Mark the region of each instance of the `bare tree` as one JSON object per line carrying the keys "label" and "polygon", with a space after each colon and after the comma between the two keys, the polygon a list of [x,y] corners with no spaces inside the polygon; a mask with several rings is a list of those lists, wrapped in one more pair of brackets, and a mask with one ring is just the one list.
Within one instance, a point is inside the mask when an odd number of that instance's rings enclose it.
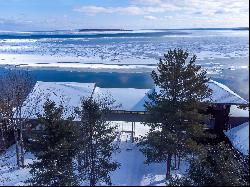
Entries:
{"label": "bare tree", "polygon": [[[0,151],[5,151],[6,149],[6,143],[7,127],[5,122],[4,124],[4,118],[2,114],[1,113],[0,111]],[[1,109],[1,105],[0,107]]]}
{"label": "bare tree", "polygon": [[22,117],[22,112],[23,104],[26,98],[31,91],[35,83],[35,82],[29,71],[20,69],[16,68],[6,70],[1,76],[0,79],[0,112],[5,119],[6,119],[8,128],[12,128],[14,132],[16,147],[17,167],[24,167],[24,153],[23,130],[24,119]]}

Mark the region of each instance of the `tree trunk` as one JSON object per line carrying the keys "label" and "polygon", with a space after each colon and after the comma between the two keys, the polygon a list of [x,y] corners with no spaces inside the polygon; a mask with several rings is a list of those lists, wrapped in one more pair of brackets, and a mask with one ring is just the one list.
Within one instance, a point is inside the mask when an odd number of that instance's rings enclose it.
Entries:
{"label": "tree trunk", "polygon": [[21,154],[20,159],[21,163],[21,167],[24,167],[24,145],[23,138],[23,134],[22,130],[23,132],[22,124],[20,124],[20,148]]}
{"label": "tree trunk", "polygon": [[93,176],[91,176],[90,181],[90,186],[95,186],[96,184],[95,180]]}
{"label": "tree trunk", "polygon": [[80,152],[77,156],[77,160],[78,164],[77,162],[78,166],[78,170],[81,174],[82,170],[82,158],[80,154],[81,154]]}
{"label": "tree trunk", "polygon": [[6,150],[6,146],[5,137],[4,130],[5,132],[4,127],[4,123],[0,123],[1,129],[0,128],[1,134],[2,148],[5,153]]}
{"label": "tree trunk", "polygon": [[93,130],[91,126],[90,136],[91,140],[90,141],[91,145],[90,146],[91,151],[90,151],[91,153],[90,158],[91,156],[90,173],[90,186],[96,186],[96,182],[95,171],[95,152],[93,142]]}
{"label": "tree trunk", "polygon": [[90,177],[90,186],[96,186],[96,182],[95,171],[95,163],[93,155],[93,151],[92,150],[91,157],[92,157],[91,160]]}
{"label": "tree trunk", "polygon": [[132,143],[134,143],[134,123],[132,121],[132,135],[131,133],[132,137],[131,135]]}
{"label": "tree trunk", "polygon": [[166,179],[169,179],[171,175],[171,162],[172,154],[168,154],[167,162],[167,166]]}
{"label": "tree trunk", "polygon": [[180,156],[178,156],[178,169],[180,169]]}
{"label": "tree trunk", "polygon": [[24,149],[23,134],[23,126],[21,112],[21,106],[19,105],[17,106],[20,106],[18,110],[19,114],[18,124],[20,131],[20,136],[19,134],[20,138],[20,141],[19,139],[20,143],[20,149],[21,153],[20,151],[21,156],[20,157],[21,167],[24,167]]}
{"label": "tree trunk", "polygon": [[177,169],[177,155],[175,154],[174,167],[176,171]]}
{"label": "tree trunk", "polygon": [[18,132],[15,128],[14,130],[14,134],[16,147],[16,162],[19,169],[20,166],[20,160],[19,145],[18,136]]}

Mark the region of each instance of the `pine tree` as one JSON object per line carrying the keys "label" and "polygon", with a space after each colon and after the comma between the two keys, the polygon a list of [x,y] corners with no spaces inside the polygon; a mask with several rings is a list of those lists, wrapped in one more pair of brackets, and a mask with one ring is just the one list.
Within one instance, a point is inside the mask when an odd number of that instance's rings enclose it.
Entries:
{"label": "pine tree", "polygon": [[55,186],[73,186],[78,184],[78,182],[74,170],[73,158],[74,158],[77,152],[76,142],[78,137],[77,138],[76,127],[73,123],[71,118],[64,120],[62,118],[64,110],[62,106],[56,107],[54,102],[47,100],[44,105],[44,115],[38,117],[39,124],[42,124],[43,129],[40,135],[34,136],[31,147],[37,159],[38,160],[31,165],[31,173],[33,177],[28,182],[36,186],[44,185]]}
{"label": "pine tree", "polygon": [[204,115],[200,114],[197,110],[206,107],[204,100],[210,96],[211,92],[207,85],[208,80],[206,76],[206,71],[201,70],[201,67],[194,64],[196,59],[195,54],[190,60],[188,52],[178,49],[168,51],[160,61],[157,68],[158,72],[153,71],[151,75],[156,86],[154,91],[148,95],[150,101],[145,102],[145,107],[150,114],[145,124],[151,127],[150,132],[140,140],[139,146],[141,146],[141,150],[147,158],[146,163],[167,161],[167,167],[166,178],[170,178],[171,164],[173,156],[183,157],[199,149],[196,139],[205,135],[203,128]]}
{"label": "pine tree", "polygon": [[171,181],[170,185],[176,185],[181,186],[179,185],[187,186],[185,185],[208,186],[242,186],[249,185],[249,162],[248,164],[249,159],[242,156],[235,152],[228,144],[222,142],[215,145],[208,145],[204,147],[204,151],[200,154],[199,154],[192,158],[190,164],[188,174],[185,176],[176,180],[175,178]]}
{"label": "pine tree", "polygon": [[81,179],[85,181],[89,182],[90,186],[95,186],[99,182],[103,182],[109,185],[113,184],[111,182],[110,173],[116,170],[119,166],[118,162],[112,161],[112,154],[118,150],[118,146],[114,142],[116,135],[115,131],[116,127],[110,125],[110,123],[105,121],[105,115],[110,112],[111,108],[110,107],[111,102],[108,98],[104,98],[101,100],[91,98],[87,98],[82,100],[81,108],[77,110],[77,112],[81,118],[80,129],[80,137],[79,141],[80,149],[78,157],[78,166]]}

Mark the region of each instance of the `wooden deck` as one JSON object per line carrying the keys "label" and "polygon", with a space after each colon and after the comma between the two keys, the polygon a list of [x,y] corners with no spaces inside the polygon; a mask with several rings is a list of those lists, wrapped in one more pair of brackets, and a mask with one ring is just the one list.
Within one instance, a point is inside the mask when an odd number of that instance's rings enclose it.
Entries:
{"label": "wooden deck", "polygon": [[145,122],[147,117],[150,114],[144,111],[138,112],[129,111],[117,110],[116,111],[112,111],[112,113],[111,113],[106,116],[106,120],[109,121],[118,121],[135,122]]}

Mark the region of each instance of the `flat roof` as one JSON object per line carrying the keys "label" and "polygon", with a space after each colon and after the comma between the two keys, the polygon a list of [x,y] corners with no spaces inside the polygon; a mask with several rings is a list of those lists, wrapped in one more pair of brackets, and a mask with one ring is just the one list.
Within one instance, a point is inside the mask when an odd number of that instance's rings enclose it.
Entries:
{"label": "flat roof", "polygon": [[95,97],[103,95],[110,95],[115,100],[116,104],[121,105],[119,109],[118,107],[117,110],[134,111],[145,111],[144,104],[146,100],[148,100],[147,94],[151,92],[153,90],[149,89],[145,89],[125,88],[104,88],[96,87],[94,93],[94,95]]}

